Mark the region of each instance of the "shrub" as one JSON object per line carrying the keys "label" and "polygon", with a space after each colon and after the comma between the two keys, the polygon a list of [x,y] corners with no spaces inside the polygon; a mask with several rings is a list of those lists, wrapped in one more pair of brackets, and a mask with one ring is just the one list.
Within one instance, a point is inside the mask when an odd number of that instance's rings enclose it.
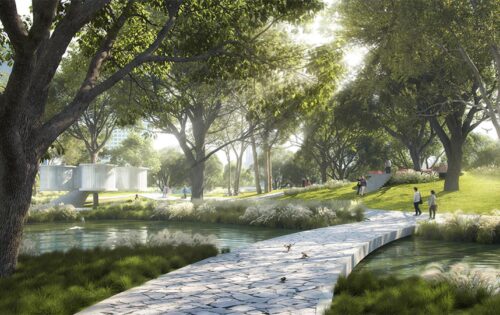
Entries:
{"label": "shrub", "polygon": [[31,207],[26,220],[27,223],[52,222],[58,221],[73,222],[81,219],[81,214],[76,210],[74,206],[70,205],[59,204],[59,205],[50,206],[46,207]]}
{"label": "shrub", "polygon": [[338,224],[350,222],[359,221],[364,218],[364,209],[359,203],[348,201],[296,201],[292,202],[282,201],[273,201],[271,202],[264,202],[258,203],[246,209],[244,214],[240,217],[241,221],[248,224],[284,228],[303,229],[328,226]]}
{"label": "shrub", "polygon": [[466,242],[476,242],[486,244],[500,244],[500,218],[491,216],[481,216],[467,217],[456,215],[450,219],[441,224],[425,221],[420,223],[418,226],[416,235],[427,239],[451,241]]}
{"label": "shrub", "polygon": [[393,174],[389,181],[388,181],[386,185],[414,184],[425,183],[433,182],[438,180],[438,175],[435,173],[424,173],[412,170],[408,170],[404,171],[399,171]]}

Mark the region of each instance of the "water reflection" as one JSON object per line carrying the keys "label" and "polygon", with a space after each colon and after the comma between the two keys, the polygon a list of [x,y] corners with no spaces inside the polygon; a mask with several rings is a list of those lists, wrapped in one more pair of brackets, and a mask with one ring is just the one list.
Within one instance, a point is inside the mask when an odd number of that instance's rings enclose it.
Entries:
{"label": "water reflection", "polygon": [[93,222],[62,224],[35,224],[26,226],[24,232],[24,239],[29,241],[34,252],[43,253],[54,251],[64,251],[74,247],[86,249],[102,246],[115,244],[121,239],[133,237],[143,243],[151,236],[165,229],[172,233],[179,231],[193,235],[197,233],[205,236],[214,235],[220,248],[227,247],[234,249],[259,241],[296,232],[292,230],[277,229],[230,225],[177,222],[165,222],[153,221],[149,222],[137,221],[100,221]]}
{"label": "water reflection", "polygon": [[448,268],[452,265],[458,263],[465,263],[473,267],[484,269],[487,268],[493,268],[500,269],[500,246],[496,245],[486,245],[469,243],[444,242],[425,240],[411,237],[403,239],[381,248],[371,254],[358,264],[355,270],[370,270],[380,275],[394,274],[401,276],[419,275],[429,263],[438,263],[443,265]]}

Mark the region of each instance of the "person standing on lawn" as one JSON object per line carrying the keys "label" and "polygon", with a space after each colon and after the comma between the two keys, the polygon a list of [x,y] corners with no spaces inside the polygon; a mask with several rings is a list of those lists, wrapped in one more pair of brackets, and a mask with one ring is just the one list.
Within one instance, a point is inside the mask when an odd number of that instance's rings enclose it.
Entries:
{"label": "person standing on lawn", "polygon": [[361,196],[364,196],[365,191],[367,186],[367,182],[364,176],[362,176],[360,182],[361,186],[360,193]]}
{"label": "person standing on lawn", "polygon": [[437,197],[434,190],[431,190],[431,194],[428,200],[429,210],[429,219],[435,219],[435,217],[437,209]]}
{"label": "person standing on lawn", "polygon": [[422,203],[422,198],[420,192],[419,192],[417,187],[414,187],[414,196],[413,201],[415,212],[415,216],[418,216],[422,214],[422,213],[419,207],[423,202]]}

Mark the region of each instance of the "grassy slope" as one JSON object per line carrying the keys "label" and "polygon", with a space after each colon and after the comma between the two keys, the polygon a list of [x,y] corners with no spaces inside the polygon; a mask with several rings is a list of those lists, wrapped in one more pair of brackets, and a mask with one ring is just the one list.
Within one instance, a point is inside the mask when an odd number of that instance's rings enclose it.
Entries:
{"label": "grassy slope", "polygon": [[[460,210],[466,213],[474,213],[487,214],[496,209],[500,209],[500,179],[494,176],[478,175],[467,173],[460,178],[460,191],[456,192],[443,192],[444,181],[420,184],[408,184],[386,187],[376,192],[369,194],[362,198],[367,207],[377,209],[413,211],[413,187],[417,186],[422,193],[424,200],[423,210],[427,209],[426,201],[432,188],[438,193],[438,198],[439,212],[453,212]],[[315,199],[319,200],[332,199],[356,199],[357,197],[353,188],[354,184],[331,190],[327,189],[299,194],[293,197],[285,197],[282,199]]]}

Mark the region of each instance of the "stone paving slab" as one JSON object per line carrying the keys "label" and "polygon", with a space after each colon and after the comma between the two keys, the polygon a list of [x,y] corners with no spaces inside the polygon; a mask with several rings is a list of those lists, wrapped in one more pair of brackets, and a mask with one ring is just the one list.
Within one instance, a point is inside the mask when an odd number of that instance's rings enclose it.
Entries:
{"label": "stone paving slab", "polygon": [[[156,314],[322,314],[329,305],[333,296],[333,288],[339,276],[348,274],[364,257],[377,248],[397,239],[410,235],[414,232],[417,220],[411,214],[397,211],[383,211],[371,210],[366,213],[367,221],[312,230],[287,235],[256,243],[248,247],[201,261],[161,276],[142,285],[114,296],[84,310],[77,314],[134,314],[139,315]],[[289,252],[284,248],[284,244],[293,244]],[[302,258],[302,253],[306,253],[309,258]],[[286,277],[286,281],[281,281],[281,277]]]}

